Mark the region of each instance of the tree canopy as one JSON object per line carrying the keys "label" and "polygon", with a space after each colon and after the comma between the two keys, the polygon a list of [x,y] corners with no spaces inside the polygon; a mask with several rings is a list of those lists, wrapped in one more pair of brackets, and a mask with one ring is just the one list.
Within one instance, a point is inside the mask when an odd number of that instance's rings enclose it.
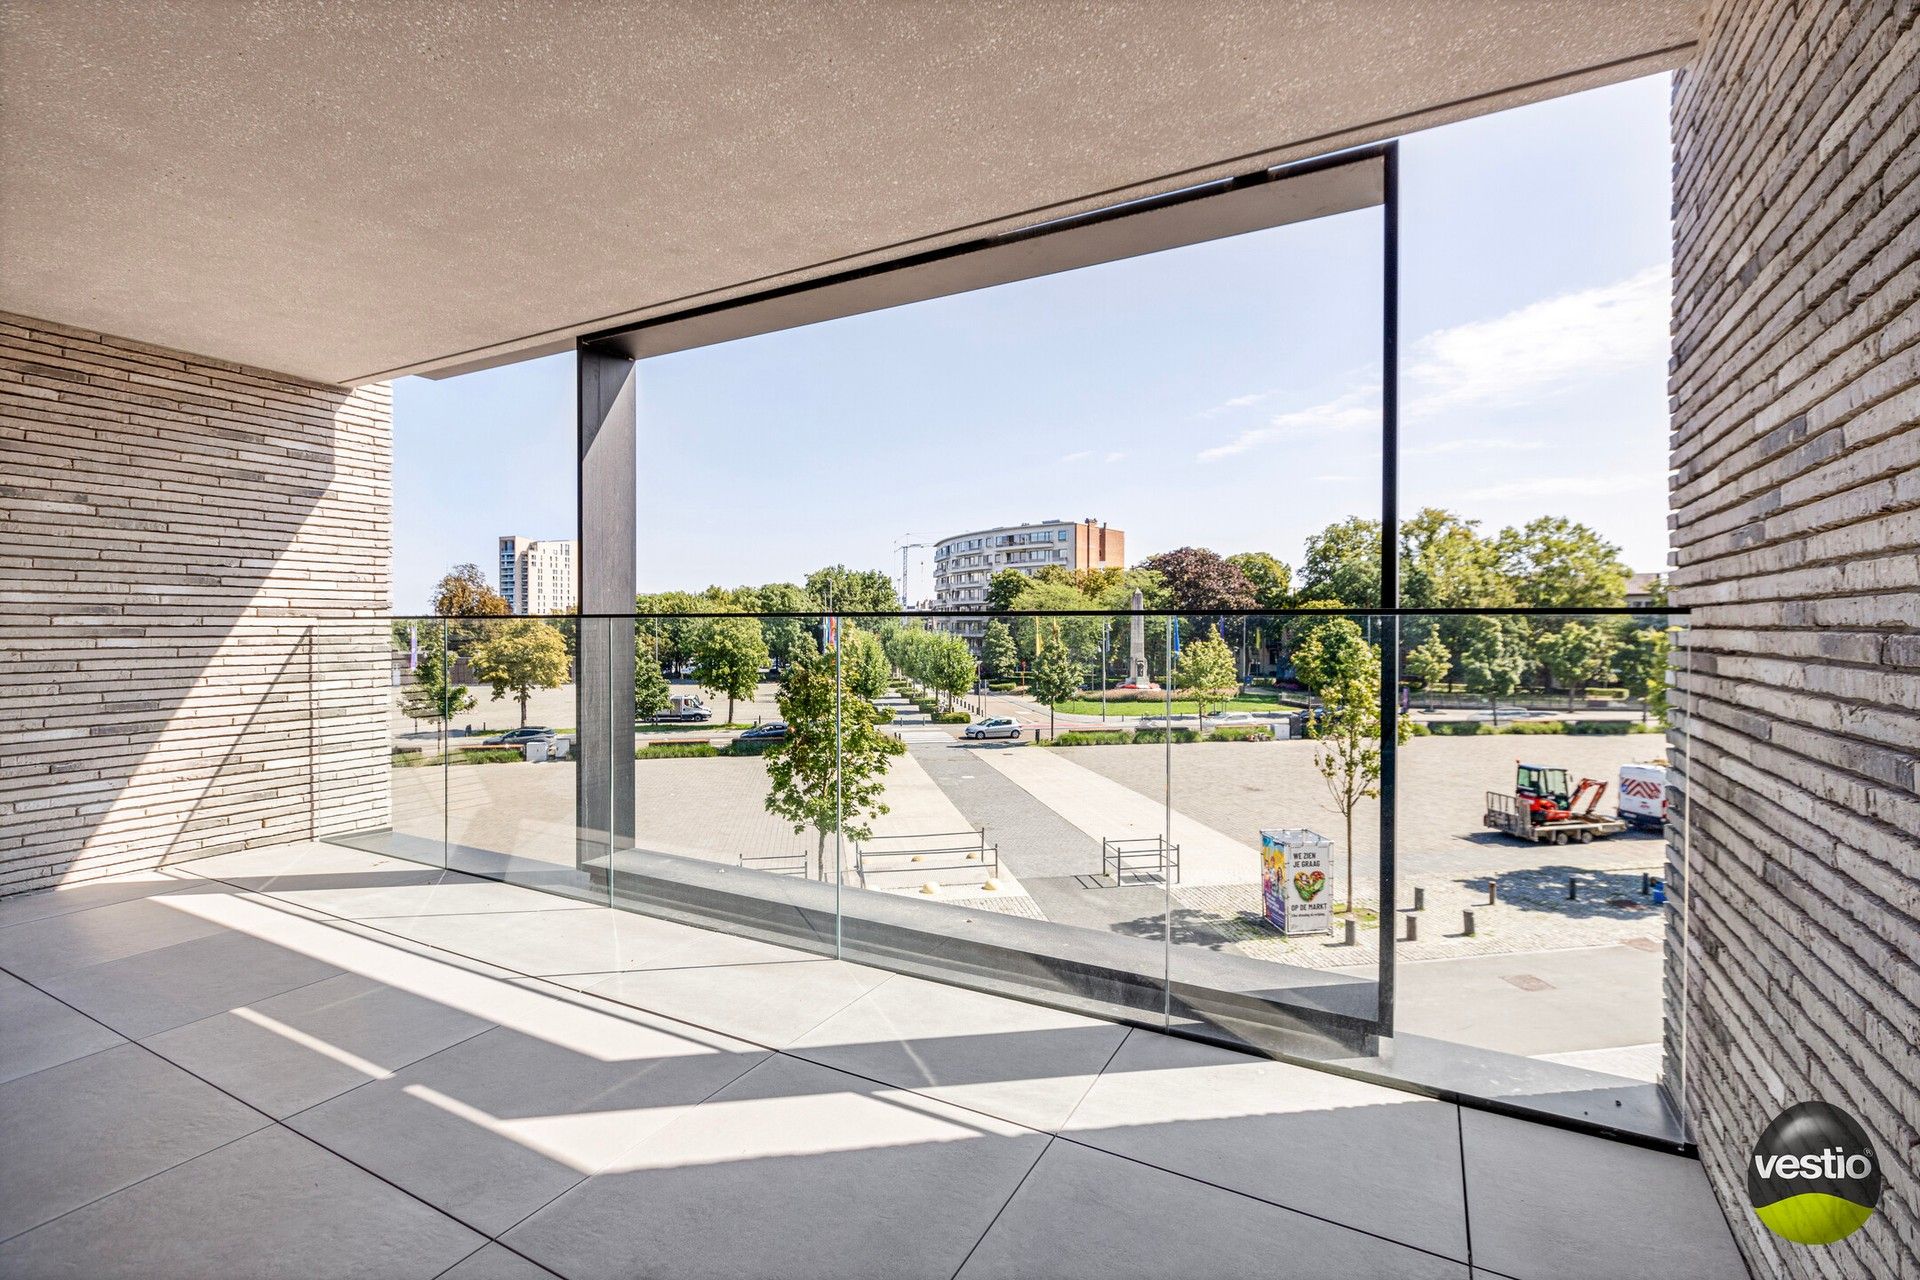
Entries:
{"label": "tree canopy", "polygon": [[1216,627],[1184,645],[1175,665],[1174,684],[1178,691],[1196,701],[1199,714],[1204,718],[1210,706],[1229,699],[1238,689],[1238,673],[1234,654]]}
{"label": "tree canopy", "polygon": [[758,621],[745,615],[704,619],[699,622],[691,637],[694,681],[706,692],[727,699],[726,723],[732,723],[735,701],[751,697],[769,658],[764,633]]}
{"label": "tree canopy", "polygon": [[511,694],[519,704],[521,726],[526,725],[528,702],[534,689],[563,687],[571,675],[565,639],[558,630],[545,621],[529,618],[484,626],[468,652],[468,661],[476,676],[491,686],[494,700]]}
{"label": "tree canopy", "polygon": [[1183,547],[1149,557],[1141,565],[1157,574],[1167,593],[1171,610],[1187,615],[1197,615],[1257,607],[1255,588],[1241,568],[1211,550],[1194,547]]}
{"label": "tree canopy", "polygon": [[508,601],[492,587],[479,567],[471,563],[456,566],[440,580],[435,589],[431,604],[433,614],[449,617],[482,617],[511,615],[512,609]]}
{"label": "tree canopy", "polygon": [[902,750],[898,742],[876,729],[874,708],[863,698],[836,697],[832,654],[819,652],[802,655],[788,668],[777,701],[789,733],[764,753],[770,785],[765,805],[768,812],[791,823],[795,833],[815,832],[817,875],[824,881],[840,869],[828,867],[826,840],[837,828],[849,840],[863,840],[871,835],[870,819],[888,812],[883,800],[884,780],[892,756]]}

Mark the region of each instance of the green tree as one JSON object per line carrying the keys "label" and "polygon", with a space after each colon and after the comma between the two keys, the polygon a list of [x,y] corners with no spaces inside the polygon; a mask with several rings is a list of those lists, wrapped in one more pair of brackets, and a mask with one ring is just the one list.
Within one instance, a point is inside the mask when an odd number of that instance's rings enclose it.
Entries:
{"label": "green tree", "polygon": [[708,611],[708,603],[687,591],[637,594],[635,606],[637,634],[652,641],[654,654],[662,669],[682,669],[692,661],[692,637],[701,620],[687,615]]}
{"label": "green tree", "polygon": [[1307,539],[1301,570],[1301,595],[1307,599],[1334,600],[1351,609],[1376,609],[1380,603],[1380,522],[1354,517],[1330,525]]}
{"label": "green tree", "polygon": [[1207,548],[1182,547],[1147,558],[1141,565],[1158,575],[1170,595],[1174,611],[1191,616],[1256,607],[1254,586],[1239,567]]}
{"label": "green tree", "polygon": [[1403,666],[1409,685],[1416,690],[1426,690],[1444,681],[1452,666],[1452,655],[1445,642],[1436,633],[1407,652]]}
{"label": "green tree", "polygon": [[1650,712],[1657,711],[1664,725],[1666,718],[1665,697],[1670,635],[1665,628],[1646,627],[1631,630],[1614,658],[1614,669],[1630,695],[1642,699],[1642,723],[1646,721]]}
{"label": "green tree", "polygon": [[1408,608],[1499,608],[1514,604],[1511,586],[1502,574],[1500,551],[1494,542],[1479,535],[1478,523],[1430,506],[1416,513],[1401,525],[1401,603]]}
{"label": "green tree", "polygon": [[474,707],[476,702],[470,690],[451,681],[438,627],[430,627],[428,635],[421,636],[418,661],[413,673],[413,680],[401,694],[400,708],[409,718],[439,724],[443,737],[446,724],[455,716]]}
{"label": "green tree", "polygon": [[1566,691],[1568,709],[1572,708],[1575,698],[1583,687],[1602,678],[1607,672],[1618,643],[1612,632],[1604,626],[1568,621],[1555,630],[1545,632],[1536,637],[1534,648],[1537,657],[1553,681]]}
{"label": "green tree", "polygon": [[511,604],[491,586],[478,566],[468,563],[455,566],[436,586],[432,600],[432,613],[446,617],[482,617],[511,615]]}
{"label": "green tree", "polygon": [[986,589],[986,607],[989,612],[1004,613],[1015,607],[1014,602],[1028,582],[1028,576],[1018,570],[1007,568],[993,574]]}
{"label": "green tree", "polygon": [[765,635],[756,619],[742,615],[702,620],[692,635],[693,678],[704,691],[727,700],[726,723],[732,724],[736,700],[751,697],[769,658]]}
{"label": "green tree", "polygon": [[1058,623],[1054,622],[1050,634],[1042,633],[1036,658],[1029,675],[1029,693],[1049,706],[1049,738],[1055,736],[1055,703],[1069,697],[1083,685],[1086,671],[1073,657],[1060,634]]}
{"label": "green tree", "polygon": [[819,648],[813,635],[813,622],[807,615],[816,612],[816,606],[803,589],[791,583],[769,583],[755,590],[752,602],[742,607],[762,615],[759,619],[770,656],[784,666]]}
{"label": "green tree", "polygon": [[520,706],[520,725],[527,724],[527,707],[533,689],[563,687],[571,677],[565,638],[551,625],[535,618],[485,625],[466,656],[476,676],[491,686],[495,701],[511,693]]}
{"label": "green tree", "polygon": [[1470,623],[1459,665],[1463,681],[1468,691],[1488,698],[1495,726],[1499,724],[1498,699],[1510,697],[1519,689],[1526,667],[1524,643],[1515,632],[1496,618],[1473,618]]}
{"label": "green tree", "polygon": [[636,639],[636,657],[634,677],[634,711],[637,718],[650,718],[664,714],[670,705],[670,687],[663,674],[654,652],[655,646],[645,636]]}
{"label": "green tree", "polygon": [[1316,741],[1315,764],[1345,825],[1346,895],[1344,910],[1351,912],[1354,905],[1354,815],[1361,802],[1378,797],[1381,765],[1380,689],[1377,671],[1368,671],[1339,680],[1321,692],[1322,706],[1310,721],[1310,733]]}
{"label": "green tree", "polygon": [[764,807],[773,815],[791,822],[796,835],[811,829],[816,833],[816,864],[820,879],[827,879],[826,839],[838,829],[850,841],[871,836],[870,820],[888,811],[881,799],[890,758],[902,748],[874,726],[874,708],[862,698],[836,698],[833,653],[803,654],[789,667],[777,700],[789,733],[764,753],[770,786]]}
{"label": "green tree", "polygon": [[1496,540],[1502,573],[1508,580],[1518,603],[1540,609],[1623,606],[1626,586],[1630,573],[1617,548],[1587,526],[1561,517],[1540,517],[1517,529],[1505,529]]}
{"label": "green tree", "polygon": [[1176,663],[1173,682],[1180,693],[1196,701],[1199,714],[1204,719],[1210,705],[1225,701],[1238,689],[1238,676],[1235,655],[1217,629],[1184,645]]}
{"label": "green tree", "polygon": [[839,613],[897,613],[902,609],[893,579],[881,570],[852,570],[843,565],[832,565],[809,574],[804,583],[804,590],[820,610]]}
{"label": "green tree", "polygon": [[1289,566],[1267,552],[1245,552],[1227,556],[1227,562],[1239,570],[1253,589],[1254,607],[1265,610],[1278,610],[1288,608],[1292,597],[1292,575]]}
{"label": "green tree", "polygon": [[945,698],[947,708],[951,711],[954,701],[972,689],[978,677],[978,668],[969,647],[962,637],[947,632],[932,632],[933,642],[926,682]]}
{"label": "green tree", "polygon": [[871,702],[885,695],[888,691],[892,675],[892,664],[879,636],[872,632],[843,623],[842,680],[846,689]]}
{"label": "green tree", "polygon": [[1368,641],[1359,625],[1349,618],[1335,617],[1318,624],[1293,650],[1292,663],[1295,676],[1307,689],[1324,698],[1328,690],[1369,675],[1377,682],[1379,659],[1378,649]]}
{"label": "green tree", "polygon": [[995,619],[987,623],[982,640],[982,665],[988,676],[997,679],[1011,679],[1018,669],[1018,657],[1011,631],[1004,621]]}

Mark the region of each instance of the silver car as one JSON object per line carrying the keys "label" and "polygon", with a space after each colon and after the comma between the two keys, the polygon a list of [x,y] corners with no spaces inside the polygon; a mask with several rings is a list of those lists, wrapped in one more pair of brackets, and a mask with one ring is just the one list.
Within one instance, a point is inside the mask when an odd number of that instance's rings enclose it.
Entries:
{"label": "silver car", "polygon": [[989,738],[1001,738],[1018,739],[1022,733],[1021,727],[1015,720],[1005,717],[994,717],[980,720],[968,725],[963,732],[963,736],[970,740],[981,740]]}

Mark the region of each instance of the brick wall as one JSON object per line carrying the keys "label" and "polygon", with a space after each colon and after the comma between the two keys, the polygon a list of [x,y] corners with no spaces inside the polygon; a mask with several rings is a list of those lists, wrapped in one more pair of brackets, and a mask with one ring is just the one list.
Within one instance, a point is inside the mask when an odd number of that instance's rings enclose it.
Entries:
{"label": "brick wall", "polygon": [[384,385],[352,390],[295,380],[0,313],[0,808],[0,894],[386,822],[386,642],[390,513],[390,393]]}
{"label": "brick wall", "polygon": [[[1685,951],[1668,950],[1669,1083],[1681,1072],[1679,1020],[1685,1018],[1684,1098],[1709,1170],[1756,1275],[1844,1277],[1920,1275],[1920,964],[1914,955],[1920,927],[1920,465],[1920,26],[1915,0],[1710,0],[1698,57],[1674,82],[1673,597],[1693,609],[1691,670],[1675,676],[1692,705],[1672,743],[1691,829],[1669,851],[1684,915]],[[1745,1205],[1744,1162],[1757,1133],[1787,1103],[1822,1097],[1849,1109],[1872,1133],[1890,1180],[1878,1216],[1847,1242],[1825,1249],[1788,1245],[1763,1230]]]}

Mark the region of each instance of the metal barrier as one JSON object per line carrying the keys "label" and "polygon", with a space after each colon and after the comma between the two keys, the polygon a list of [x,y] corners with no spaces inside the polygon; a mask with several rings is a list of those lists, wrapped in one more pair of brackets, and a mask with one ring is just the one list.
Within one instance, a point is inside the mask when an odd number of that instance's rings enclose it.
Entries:
{"label": "metal barrier", "polygon": [[1167,841],[1164,836],[1156,835],[1151,837],[1102,839],[1102,877],[1111,877],[1115,886],[1131,882],[1153,881],[1178,883],[1180,875],[1180,846]]}
{"label": "metal barrier", "polygon": [[739,864],[742,868],[761,871],[773,874],[812,878],[812,860],[810,855],[804,852],[761,855],[739,855]]}
{"label": "metal barrier", "polygon": [[[855,866],[862,879],[877,874],[920,873],[977,869],[995,876],[1000,872],[997,844],[988,844],[985,827],[961,832],[878,835],[855,843]],[[881,865],[881,859],[894,865]]]}

